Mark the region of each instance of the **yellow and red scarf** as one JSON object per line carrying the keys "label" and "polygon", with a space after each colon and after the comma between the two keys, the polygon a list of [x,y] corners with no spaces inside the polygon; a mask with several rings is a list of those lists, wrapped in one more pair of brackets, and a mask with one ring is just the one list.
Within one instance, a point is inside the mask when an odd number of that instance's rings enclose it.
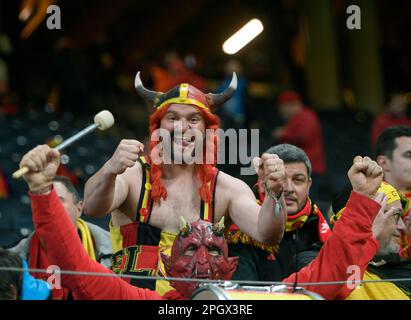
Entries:
{"label": "yellow and red scarf", "polygon": [[293,215],[288,215],[287,219],[286,228],[286,232],[294,231],[301,228],[306,222],[311,215],[318,217],[318,222],[317,229],[319,238],[322,243],[326,241],[331,234],[331,230],[322,213],[316,204],[312,203],[311,199],[308,197],[305,205],[302,210],[297,213]]}
{"label": "yellow and red scarf", "polygon": [[[324,243],[331,234],[331,230],[322,213],[316,204],[313,204],[310,198],[308,196],[306,203],[302,210],[293,215],[288,215],[287,218],[286,228],[285,231],[288,232],[293,231],[302,227],[309,218],[311,214],[318,217],[318,228],[317,228],[320,241]],[[259,201],[261,205],[264,200],[266,195],[261,191],[263,190],[260,179],[256,185],[258,194],[260,201]]]}
{"label": "yellow and red scarf", "polygon": [[[317,205],[313,204],[310,198],[308,197],[305,205],[302,210],[297,213],[293,215],[289,215],[287,219],[286,227],[285,231],[290,232],[299,229],[304,226],[309,217],[313,215],[318,217],[318,222],[317,229],[319,238],[322,243],[324,243],[332,233],[330,228],[323,215]],[[269,245],[258,242],[246,234],[242,232],[235,224],[232,224],[226,236],[227,242],[230,244],[235,244],[239,243],[248,244],[252,245],[270,253],[276,253],[280,247],[277,245]],[[260,194],[260,198],[264,201],[264,194]]]}

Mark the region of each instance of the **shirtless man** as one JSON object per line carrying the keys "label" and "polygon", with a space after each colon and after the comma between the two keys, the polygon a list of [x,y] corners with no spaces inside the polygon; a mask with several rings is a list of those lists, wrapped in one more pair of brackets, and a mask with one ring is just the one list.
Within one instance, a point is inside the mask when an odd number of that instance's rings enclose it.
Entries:
{"label": "shirtless man", "polygon": [[[153,162],[151,157],[146,157],[147,165],[141,160],[140,156],[144,150],[143,144],[136,140],[122,140],[113,155],[94,176],[87,181],[85,188],[85,211],[92,216],[112,215],[111,228],[113,242],[113,250],[120,249],[119,254],[113,256],[113,270],[120,273],[137,273],[151,275],[162,271],[158,267],[159,248],[168,248],[179,230],[179,217],[182,216],[191,223],[199,218],[212,222],[218,221],[224,216],[233,222],[242,230],[258,241],[270,244],[278,244],[283,236],[286,218],[285,204],[282,192],[285,175],[284,162],[275,154],[264,154],[259,158],[255,158],[253,162],[268,194],[262,206],[258,205],[251,189],[242,181],[217,170],[213,164],[201,163],[188,164],[162,163],[158,164]],[[157,128],[169,132],[172,138],[171,159],[176,159],[179,154],[193,154],[200,143],[204,145],[204,154],[212,152],[216,156],[216,147],[205,142],[206,130],[214,132],[218,129],[219,118],[210,111],[231,97],[236,88],[237,79],[234,73],[229,87],[221,94],[205,94],[189,84],[181,84],[164,94],[148,90],[142,85],[138,72],[135,83],[137,92],[156,109],[150,118],[150,153],[157,148],[166,152],[165,141],[153,138]],[[156,289],[160,294],[163,290],[156,284],[136,282],[138,286]],[[197,139],[200,132],[201,139]]]}

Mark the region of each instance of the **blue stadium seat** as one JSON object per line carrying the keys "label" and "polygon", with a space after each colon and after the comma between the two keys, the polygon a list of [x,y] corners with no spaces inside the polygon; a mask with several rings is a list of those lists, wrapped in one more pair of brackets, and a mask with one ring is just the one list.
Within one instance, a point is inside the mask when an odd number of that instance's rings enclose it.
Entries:
{"label": "blue stadium seat", "polygon": [[11,231],[3,231],[1,232],[0,241],[0,247],[2,247],[6,249],[9,248],[13,247],[23,238],[20,232],[13,230]]}
{"label": "blue stadium seat", "polygon": [[[3,233],[3,231],[9,231],[13,230],[13,222],[12,215],[13,213],[0,207],[0,232]],[[0,203],[0,205],[2,201],[6,201],[5,200],[1,200]]]}
{"label": "blue stadium seat", "polygon": [[31,215],[23,214],[14,214],[13,217],[14,230],[18,231],[23,236],[27,236],[32,232],[34,231],[34,226]]}

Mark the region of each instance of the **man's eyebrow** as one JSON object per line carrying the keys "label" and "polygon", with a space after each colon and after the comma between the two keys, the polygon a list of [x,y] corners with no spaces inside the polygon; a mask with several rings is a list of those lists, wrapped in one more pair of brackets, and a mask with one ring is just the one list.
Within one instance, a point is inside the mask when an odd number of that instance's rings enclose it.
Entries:
{"label": "man's eyebrow", "polygon": [[[195,116],[201,116],[202,118],[202,116],[201,112],[197,111],[193,111],[192,113],[187,113],[189,114],[186,116],[190,117]],[[167,110],[166,115],[170,114],[174,115],[178,115],[180,116],[180,114],[178,114],[178,112],[171,110],[169,111],[168,112]]]}
{"label": "man's eyebrow", "polygon": [[293,174],[293,177],[300,177],[301,176],[305,178],[306,177],[304,173],[297,173]]}
{"label": "man's eyebrow", "polygon": [[[403,210],[401,209],[396,209],[392,212],[391,216],[400,215],[404,214],[403,213]],[[385,209],[385,212],[389,211],[391,209]]]}

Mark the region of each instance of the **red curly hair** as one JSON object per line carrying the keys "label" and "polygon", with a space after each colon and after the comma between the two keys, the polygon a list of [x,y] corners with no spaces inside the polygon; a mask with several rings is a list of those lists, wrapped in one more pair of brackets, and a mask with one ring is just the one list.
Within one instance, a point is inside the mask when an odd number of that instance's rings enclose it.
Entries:
{"label": "red curly hair", "polygon": [[[216,131],[219,127],[220,121],[218,116],[202,108],[194,106],[200,111],[205,122],[205,129],[212,129],[213,134],[211,140],[208,136],[206,140],[205,150],[203,150],[204,159],[203,164],[195,164],[197,175],[201,182],[201,185],[199,189],[199,195],[204,202],[210,203],[212,200],[211,192],[208,184],[213,177],[213,172],[215,164],[217,160],[217,135]],[[161,181],[162,171],[162,165],[151,163],[150,178],[152,186],[151,195],[154,201],[159,201],[161,198],[165,200],[167,197],[167,190]],[[160,127],[160,123],[167,111],[170,105],[167,105],[152,114],[149,120],[149,130],[150,138],[154,131]],[[149,148],[150,154],[159,142],[150,139]],[[206,162],[205,159],[211,159],[213,160],[211,164]],[[211,158],[210,157],[210,153],[212,153]]]}

